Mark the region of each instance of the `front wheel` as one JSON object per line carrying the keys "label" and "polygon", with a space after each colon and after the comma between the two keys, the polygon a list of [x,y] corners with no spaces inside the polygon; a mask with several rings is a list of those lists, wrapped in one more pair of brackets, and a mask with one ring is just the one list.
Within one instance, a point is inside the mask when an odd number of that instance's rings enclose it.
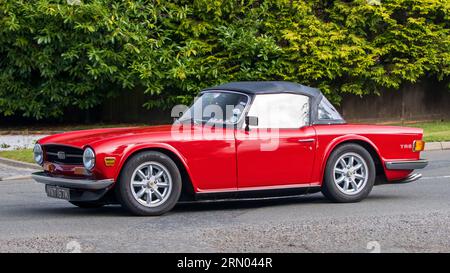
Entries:
{"label": "front wheel", "polygon": [[344,144],[333,151],[328,160],[325,171],[322,192],[327,198],[334,202],[358,202],[366,198],[372,189],[375,181],[375,166],[372,158],[369,152],[361,146],[356,144]]}
{"label": "front wheel", "polygon": [[161,215],[171,210],[175,205],[180,197],[182,184],[180,173],[175,163],[166,155],[162,153],[154,151],[142,152],[132,157],[125,165],[121,173],[118,186],[118,196],[122,206],[135,215],[150,216]]}

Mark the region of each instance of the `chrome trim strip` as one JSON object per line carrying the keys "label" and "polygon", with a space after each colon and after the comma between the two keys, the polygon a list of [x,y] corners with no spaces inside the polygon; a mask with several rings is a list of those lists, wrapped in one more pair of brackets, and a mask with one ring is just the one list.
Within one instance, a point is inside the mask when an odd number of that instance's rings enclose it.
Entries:
{"label": "chrome trim strip", "polygon": [[308,139],[299,139],[298,142],[303,143],[313,142],[316,140],[314,138],[310,138]]}
{"label": "chrome trim strip", "polygon": [[[83,155],[67,154],[65,154],[65,157],[69,157],[82,158],[83,156]],[[58,156],[58,153],[48,152],[46,152],[46,154],[56,156]]]}
{"label": "chrome trim strip", "polygon": [[408,170],[421,169],[427,166],[428,164],[428,160],[422,159],[418,160],[414,160],[396,161],[387,161],[385,164],[387,169],[392,170]]}
{"label": "chrome trim strip", "polygon": [[78,149],[83,151],[83,148],[81,148],[78,146],[77,146],[66,144],[57,143],[53,142],[48,142],[50,143],[40,144],[40,145],[44,147],[47,146],[59,146],[73,148]]}
{"label": "chrome trim strip", "polygon": [[215,190],[217,189],[209,190],[200,190],[195,193],[197,194],[201,194],[230,193],[234,193],[250,191],[261,191],[280,190],[284,190],[302,188],[308,188],[321,187],[320,183],[316,182],[317,183],[312,183],[292,184],[284,185],[262,186],[245,187],[239,188],[229,188],[222,190]]}
{"label": "chrome trim strip", "polygon": [[36,182],[46,184],[76,189],[97,190],[104,189],[110,186],[114,183],[114,179],[93,180],[87,179],[78,179],[58,177],[54,177],[49,175],[44,172],[36,172],[32,173],[32,177]]}

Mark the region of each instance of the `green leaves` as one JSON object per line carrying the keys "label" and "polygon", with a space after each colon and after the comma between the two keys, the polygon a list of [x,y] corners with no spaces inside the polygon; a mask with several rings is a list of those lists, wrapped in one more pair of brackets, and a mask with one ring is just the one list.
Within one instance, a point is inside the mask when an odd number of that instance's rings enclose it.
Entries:
{"label": "green leaves", "polygon": [[398,88],[405,82],[416,82],[427,76],[447,81],[450,77],[450,4],[449,0],[383,0],[380,5],[371,5],[365,0],[350,1],[230,0],[193,0],[120,1],[96,0],[82,0],[80,5],[68,5],[66,0],[48,0],[22,1],[0,0],[0,114],[7,115],[19,114],[37,119],[58,116],[66,107],[90,108],[121,92],[147,92],[151,100],[142,103],[144,107],[170,107],[176,103],[189,103],[201,88],[225,82],[241,80],[288,80],[319,87],[337,104],[340,100],[340,95],[344,93],[363,95],[379,92],[387,88]]}

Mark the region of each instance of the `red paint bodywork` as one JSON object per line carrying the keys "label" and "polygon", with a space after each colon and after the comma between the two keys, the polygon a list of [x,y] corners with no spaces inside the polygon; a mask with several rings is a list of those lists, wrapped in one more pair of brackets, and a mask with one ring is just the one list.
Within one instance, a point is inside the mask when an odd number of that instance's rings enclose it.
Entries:
{"label": "red paint bodywork", "polygon": [[[346,142],[358,142],[372,149],[383,167],[385,177],[388,181],[397,180],[407,177],[411,172],[410,170],[386,170],[385,161],[400,160],[418,160],[421,154],[401,147],[405,144],[412,144],[414,140],[422,140],[423,129],[403,127],[367,125],[335,124],[332,125],[313,125],[297,129],[279,129],[278,149],[261,150],[261,145],[268,141],[260,139],[253,131],[246,132],[242,129],[204,128],[207,126],[189,126],[183,129],[183,133],[188,132],[192,135],[201,134],[201,137],[192,137],[188,139],[173,138],[173,125],[145,127],[84,130],[47,136],[39,141],[40,145],[53,144],[66,145],[81,148],[92,147],[96,154],[96,165],[92,173],[85,175],[99,179],[113,178],[117,182],[121,170],[127,159],[135,153],[144,150],[158,150],[166,153],[177,159],[185,168],[195,192],[213,192],[305,186],[320,186],[328,157],[336,146]],[[74,172],[75,166],[55,166],[55,172],[68,176],[77,176]],[[116,157],[116,164],[111,167],[104,166],[104,157]]]}

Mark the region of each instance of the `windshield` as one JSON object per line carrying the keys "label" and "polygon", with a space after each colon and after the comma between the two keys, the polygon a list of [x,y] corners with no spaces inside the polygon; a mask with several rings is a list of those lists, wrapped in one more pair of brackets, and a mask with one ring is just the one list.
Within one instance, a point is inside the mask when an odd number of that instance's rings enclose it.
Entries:
{"label": "windshield", "polygon": [[240,93],[212,91],[213,92],[206,92],[202,94],[195,100],[193,104],[182,116],[177,122],[185,123],[188,122],[196,124],[225,124],[223,125],[236,124],[240,120],[249,99],[246,95]]}

